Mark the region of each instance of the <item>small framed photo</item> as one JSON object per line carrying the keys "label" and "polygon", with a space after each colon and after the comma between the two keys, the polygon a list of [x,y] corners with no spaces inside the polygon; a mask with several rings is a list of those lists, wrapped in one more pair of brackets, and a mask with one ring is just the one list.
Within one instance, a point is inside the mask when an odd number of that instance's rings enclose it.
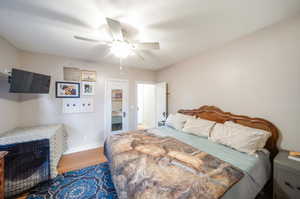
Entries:
{"label": "small framed photo", "polygon": [[61,82],[57,81],[56,84],[56,98],[80,98],[80,83],[74,82]]}
{"label": "small framed photo", "polygon": [[85,95],[90,96],[95,95],[95,82],[82,82],[82,94]]}
{"label": "small framed photo", "polygon": [[81,81],[90,82],[96,82],[97,76],[96,71],[82,70],[81,73]]}

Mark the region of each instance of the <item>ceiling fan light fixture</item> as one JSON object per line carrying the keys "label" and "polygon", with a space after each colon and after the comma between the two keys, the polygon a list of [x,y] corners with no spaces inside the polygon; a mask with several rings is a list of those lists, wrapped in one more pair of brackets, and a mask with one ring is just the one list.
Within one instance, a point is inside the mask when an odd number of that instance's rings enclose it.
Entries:
{"label": "ceiling fan light fixture", "polygon": [[131,55],[135,55],[139,57],[140,59],[145,60],[143,56],[139,53],[139,50],[159,50],[160,46],[159,42],[146,42],[132,41],[127,39],[128,35],[123,33],[126,33],[126,30],[123,29],[121,23],[117,20],[112,19],[110,18],[106,18],[107,28],[107,32],[111,37],[111,39],[99,40],[91,38],[80,36],[75,35],[74,38],[80,40],[97,43],[101,43],[106,45],[109,46],[111,54],[112,54],[117,57],[117,58],[122,59],[126,58]]}
{"label": "ceiling fan light fixture", "polygon": [[112,54],[113,54],[117,57],[121,58],[125,58],[129,56],[132,52],[131,53],[131,48],[130,44],[129,44],[125,42],[118,41],[114,41],[111,46],[111,50]]}

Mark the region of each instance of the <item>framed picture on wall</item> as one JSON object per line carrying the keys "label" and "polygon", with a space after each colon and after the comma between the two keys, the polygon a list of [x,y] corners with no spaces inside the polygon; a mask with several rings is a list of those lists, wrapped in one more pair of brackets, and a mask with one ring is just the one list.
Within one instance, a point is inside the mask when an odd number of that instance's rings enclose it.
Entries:
{"label": "framed picture on wall", "polygon": [[64,67],[63,69],[64,77],[64,81],[78,81],[78,83],[81,79],[81,70],[79,68],[71,67]]}
{"label": "framed picture on wall", "polygon": [[63,82],[57,81],[56,84],[56,98],[80,98],[80,83],[74,82]]}
{"label": "framed picture on wall", "polygon": [[81,81],[90,82],[96,82],[97,76],[96,71],[82,70],[81,71]]}
{"label": "framed picture on wall", "polygon": [[82,95],[91,96],[95,95],[95,82],[82,82]]}

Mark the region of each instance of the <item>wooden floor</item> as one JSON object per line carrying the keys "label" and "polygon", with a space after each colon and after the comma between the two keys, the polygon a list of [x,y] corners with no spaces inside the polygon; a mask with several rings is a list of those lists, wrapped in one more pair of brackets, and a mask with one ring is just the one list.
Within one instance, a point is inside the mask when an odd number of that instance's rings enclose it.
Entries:
{"label": "wooden floor", "polygon": [[83,168],[101,163],[106,161],[106,159],[103,153],[103,147],[99,148],[98,148],[90,150],[74,153],[66,155],[63,155],[60,161],[58,166],[58,170],[59,174],[64,173],[70,171],[77,170]]}
{"label": "wooden floor", "polygon": [[[58,170],[59,174],[61,174],[70,171],[81,169],[90,166],[96,165],[106,161],[106,159],[103,153],[103,147],[99,148],[84,151],[70,154],[66,155],[63,155],[60,161],[58,166]],[[27,198],[27,194],[25,194],[21,196],[16,199],[25,199]]]}

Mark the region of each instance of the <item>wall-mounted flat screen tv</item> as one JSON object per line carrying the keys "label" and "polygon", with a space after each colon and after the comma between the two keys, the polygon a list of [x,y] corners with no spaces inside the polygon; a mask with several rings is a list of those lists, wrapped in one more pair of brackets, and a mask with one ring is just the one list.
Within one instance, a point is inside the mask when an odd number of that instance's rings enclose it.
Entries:
{"label": "wall-mounted flat screen tv", "polygon": [[13,93],[28,93],[45,94],[49,93],[50,83],[51,77],[49,76],[30,72],[17,69],[12,69],[10,80],[10,92]]}

